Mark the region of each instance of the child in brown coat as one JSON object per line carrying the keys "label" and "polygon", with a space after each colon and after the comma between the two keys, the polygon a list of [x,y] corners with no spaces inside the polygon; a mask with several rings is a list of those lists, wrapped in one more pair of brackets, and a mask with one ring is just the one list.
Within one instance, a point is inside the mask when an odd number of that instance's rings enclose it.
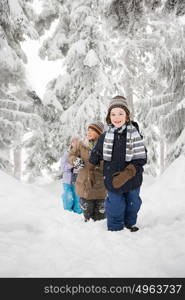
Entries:
{"label": "child in brown coat", "polygon": [[92,149],[95,145],[99,137],[103,133],[104,125],[99,121],[94,121],[88,125],[87,132],[87,136],[85,140],[78,140],[73,146],[70,151],[69,156],[69,161],[74,167],[79,168],[81,165],[81,169],[79,170],[75,185],[77,194],[80,198],[80,203],[84,216],[86,222],[91,218],[95,221],[100,220],[105,218],[105,211],[104,204],[106,195],[106,191],[104,186],[103,175],[103,161],[91,172],[88,167],[89,161],[89,157]]}

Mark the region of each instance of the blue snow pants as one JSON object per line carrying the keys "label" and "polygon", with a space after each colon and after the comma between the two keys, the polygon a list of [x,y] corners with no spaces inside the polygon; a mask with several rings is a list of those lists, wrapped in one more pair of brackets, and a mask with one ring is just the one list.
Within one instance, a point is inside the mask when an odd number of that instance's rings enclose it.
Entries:
{"label": "blue snow pants", "polygon": [[76,194],[75,190],[75,186],[70,184],[63,183],[63,190],[64,192],[61,196],[63,202],[63,206],[65,210],[72,211],[76,213],[81,214],[82,212],[79,202],[80,197]]}
{"label": "blue snow pants", "polygon": [[139,197],[140,188],[137,188],[126,193],[120,194],[108,191],[108,196],[107,196],[105,205],[106,209],[107,224],[108,230],[115,231],[121,230],[126,226],[131,226],[136,224],[137,218],[137,214],[140,208],[142,202],[140,196]]}

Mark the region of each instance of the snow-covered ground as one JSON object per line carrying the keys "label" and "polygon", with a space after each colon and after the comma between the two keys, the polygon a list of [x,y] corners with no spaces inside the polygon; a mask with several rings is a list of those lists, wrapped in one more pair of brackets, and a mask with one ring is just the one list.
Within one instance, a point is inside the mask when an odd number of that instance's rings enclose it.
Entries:
{"label": "snow-covered ground", "polygon": [[145,176],[141,194],[143,202],[139,215],[138,224],[140,228],[139,232],[132,233],[126,229],[119,232],[110,232],[106,230],[106,220],[102,221],[83,223],[83,216],[68,212],[63,210],[60,198],[61,188],[59,181],[47,184],[28,185],[20,182],[0,171],[1,188],[0,193],[0,277],[185,277],[185,271],[185,157],[181,156],[169,167],[163,175],[155,179]]}

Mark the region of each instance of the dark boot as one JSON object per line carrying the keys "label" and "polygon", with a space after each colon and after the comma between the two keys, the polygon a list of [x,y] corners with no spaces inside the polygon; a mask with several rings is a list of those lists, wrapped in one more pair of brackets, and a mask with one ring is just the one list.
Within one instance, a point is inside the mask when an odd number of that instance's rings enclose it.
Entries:
{"label": "dark boot", "polygon": [[131,232],[135,232],[139,230],[140,229],[136,226],[127,226],[125,227],[131,231]]}
{"label": "dark boot", "polygon": [[90,218],[93,218],[94,216],[94,200],[87,200],[83,198],[80,198],[80,206],[83,212],[84,217],[84,221],[86,222],[90,220]]}
{"label": "dark boot", "polygon": [[105,219],[105,200],[103,199],[97,199],[99,200],[94,200],[95,205],[94,210],[94,215],[93,217],[94,221]]}

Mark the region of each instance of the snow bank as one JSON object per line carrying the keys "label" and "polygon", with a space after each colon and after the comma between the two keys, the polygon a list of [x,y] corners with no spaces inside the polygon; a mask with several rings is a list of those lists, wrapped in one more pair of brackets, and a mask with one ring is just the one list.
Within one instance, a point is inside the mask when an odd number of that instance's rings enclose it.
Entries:
{"label": "snow bank", "polygon": [[185,157],[181,156],[169,167],[163,175],[155,180],[148,176],[144,176],[144,183],[141,190],[143,204],[138,219],[139,231],[135,233],[125,230],[118,232],[107,232],[106,227],[106,220],[97,222],[91,221],[87,223],[83,223],[83,216],[64,211],[60,199],[61,187],[59,181],[45,185],[28,185],[21,183],[0,171],[1,188],[0,193],[0,273],[0,277],[184,277],[185,273],[185,203],[184,199],[185,191]]}

